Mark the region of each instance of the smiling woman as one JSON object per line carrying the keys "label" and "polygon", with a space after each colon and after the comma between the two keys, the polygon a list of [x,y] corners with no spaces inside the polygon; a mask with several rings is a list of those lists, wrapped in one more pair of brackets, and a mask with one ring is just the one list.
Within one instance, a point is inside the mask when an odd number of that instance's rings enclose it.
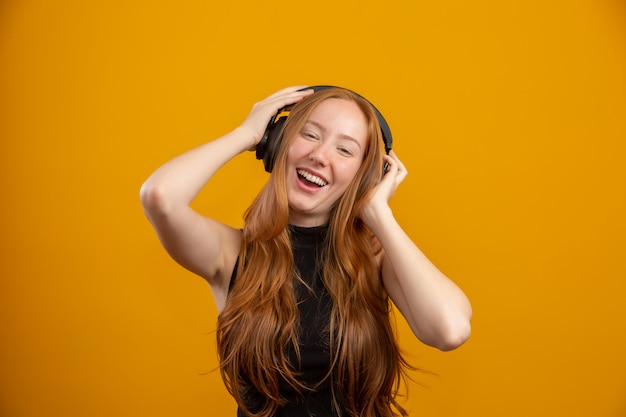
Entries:
{"label": "smiling woman", "polygon": [[[343,88],[328,88],[318,91],[297,86],[281,90],[255,105],[247,119],[232,132],[169,161],[152,174],[140,189],[144,209],[166,250],[180,264],[208,281],[220,314],[217,333],[221,372],[227,387],[239,405],[239,416],[297,416],[302,415],[384,417],[406,413],[396,399],[398,386],[408,367],[396,342],[389,315],[392,301],[404,316],[415,335],[426,344],[445,350],[457,348],[470,334],[471,307],[463,292],[427,259],[397,223],[387,202],[408,173],[393,151],[384,155],[381,125],[376,111],[365,98]],[[198,214],[189,205],[218,169],[235,156],[258,145],[272,116],[282,107],[294,105],[286,121],[270,179],[245,214],[242,231]],[[383,162],[390,167],[383,173]]]}

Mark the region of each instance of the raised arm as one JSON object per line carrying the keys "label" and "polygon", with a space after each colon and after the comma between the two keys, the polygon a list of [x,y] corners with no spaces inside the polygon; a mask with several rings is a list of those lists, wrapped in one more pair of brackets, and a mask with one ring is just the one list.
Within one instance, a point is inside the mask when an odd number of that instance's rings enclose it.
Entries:
{"label": "raised arm", "polygon": [[382,271],[385,288],[396,306],[406,319],[414,334],[424,343],[442,350],[451,350],[463,344],[470,334],[470,323],[472,311],[469,301],[461,289],[449,279],[427,258],[398,224],[388,204],[389,199],[408,173],[393,151],[385,158],[390,166],[387,173],[362,211],[361,217],[383,246],[384,252],[382,263]]}
{"label": "raised arm", "polygon": [[241,231],[199,214],[191,208],[190,204],[200,191],[220,167],[240,153],[254,148],[262,136],[269,120],[280,108],[296,102],[313,91],[298,91],[303,87],[290,87],[274,94],[262,101],[255,104],[251,112],[242,125],[226,135],[184,153],[167,162],[156,170],[141,187],[140,196],[144,211],[154,228],[162,244],[171,257],[182,266],[207,280],[211,287],[218,309],[222,308],[226,299],[230,276],[240,248],[241,240]]}

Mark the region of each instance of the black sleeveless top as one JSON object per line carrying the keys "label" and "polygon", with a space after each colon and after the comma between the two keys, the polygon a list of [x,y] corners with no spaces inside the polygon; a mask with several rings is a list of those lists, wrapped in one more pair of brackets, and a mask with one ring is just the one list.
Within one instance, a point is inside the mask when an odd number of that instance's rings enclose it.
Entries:
{"label": "black sleeveless top", "polygon": [[[300,326],[299,343],[301,359],[299,364],[294,352],[287,352],[289,358],[301,377],[301,381],[310,387],[318,386],[313,392],[297,393],[288,383],[281,384],[281,395],[288,403],[278,410],[274,417],[326,417],[337,416],[332,407],[332,379],[326,377],[330,368],[329,342],[329,319],[332,306],[332,301],[322,281],[319,262],[328,227],[324,226],[306,228],[289,225],[289,233],[294,255],[294,263],[303,281],[308,285],[309,289],[297,280],[295,282],[295,291],[300,318]],[[254,390],[245,394],[248,409],[255,411],[264,403],[264,399],[258,391]],[[238,408],[237,417],[246,417],[242,410]],[[237,272],[236,265],[231,280],[231,288]]]}

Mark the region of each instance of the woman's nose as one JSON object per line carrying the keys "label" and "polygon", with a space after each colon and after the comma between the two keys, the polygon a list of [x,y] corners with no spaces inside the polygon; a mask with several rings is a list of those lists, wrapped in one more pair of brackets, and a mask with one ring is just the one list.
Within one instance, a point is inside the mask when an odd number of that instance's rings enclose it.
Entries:
{"label": "woman's nose", "polygon": [[328,151],[329,153],[328,147],[323,144],[319,144],[313,149],[309,155],[309,158],[313,161],[317,162],[321,165],[326,165],[328,162]]}

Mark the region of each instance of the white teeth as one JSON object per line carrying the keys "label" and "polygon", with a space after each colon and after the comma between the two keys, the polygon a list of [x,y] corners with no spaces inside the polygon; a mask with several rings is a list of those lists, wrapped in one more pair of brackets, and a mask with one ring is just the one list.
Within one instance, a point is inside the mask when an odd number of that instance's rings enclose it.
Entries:
{"label": "white teeth", "polygon": [[300,169],[297,171],[299,175],[306,179],[308,181],[316,184],[321,187],[322,187],[328,184],[326,182],[320,178],[304,170]]}

